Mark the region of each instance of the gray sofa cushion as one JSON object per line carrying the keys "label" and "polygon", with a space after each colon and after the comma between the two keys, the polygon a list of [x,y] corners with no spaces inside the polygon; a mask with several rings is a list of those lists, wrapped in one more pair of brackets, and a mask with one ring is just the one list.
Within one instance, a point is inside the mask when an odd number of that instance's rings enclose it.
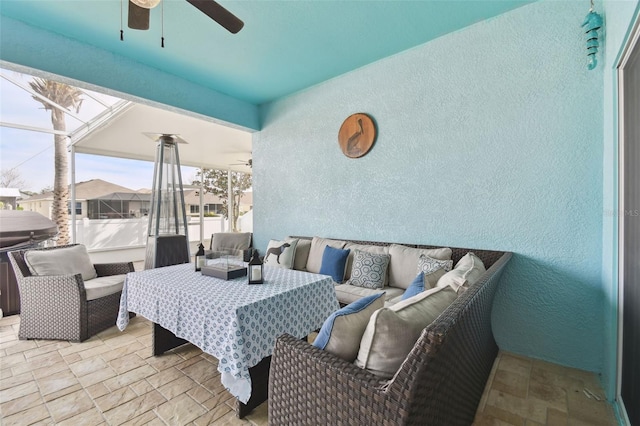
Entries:
{"label": "gray sofa cushion", "polygon": [[396,244],[392,244],[389,248],[389,253],[391,257],[389,268],[389,286],[406,289],[416,276],[419,256],[425,254],[433,258],[443,260],[447,260],[451,259],[452,252],[450,248],[426,249],[417,249]]}
{"label": "gray sofa cushion", "polygon": [[371,316],[375,311],[383,307],[384,301],[384,294],[379,294],[360,299],[355,303],[350,304],[340,309],[333,314],[326,320],[313,344],[321,349],[325,350],[349,362],[353,362],[358,354],[361,339]]}
{"label": "gray sofa cushion", "polygon": [[87,298],[87,300],[93,300],[116,293],[122,290],[126,274],[119,275],[114,275],[95,278],[84,282]]}
{"label": "gray sofa cushion", "polygon": [[306,266],[306,271],[314,273],[319,273],[322,264],[322,260],[325,248],[328,245],[334,248],[341,249],[345,246],[346,242],[345,241],[335,240],[317,237],[313,237],[311,244]]}
{"label": "gray sofa cushion", "polygon": [[44,276],[53,275],[74,275],[78,273],[82,275],[83,280],[89,280],[95,278],[97,274],[84,245],[76,245],[74,246],[58,248],[51,250],[30,250],[25,253],[24,258],[32,275]]}
{"label": "gray sofa cushion", "polygon": [[243,233],[239,232],[223,232],[219,233],[213,233],[210,248],[214,251],[231,251],[238,255],[241,251],[249,249],[251,244],[252,232],[247,232]]}
{"label": "gray sofa cushion", "polygon": [[336,285],[335,289],[338,300],[341,304],[349,304],[363,297],[384,292],[386,291],[385,300],[387,300],[400,296],[404,293],[404,289],[385,287],[381,289],[372,289],[354,286],[346,283],[344,284]]}
{"label": "gray sofa cushion", "polygon": [[428,290],[400,302],[388,308],[386,307],[378,310],[372,315],[362,338],[358,355],[355,364],[360,367],[366,369],[372,373],[387,379],[392,378],[413,347],[423,329],[438,317],[455,299],[457,295],[453,289],[447,286]]}
{"label": "gray sofa cushion", "polygon": [[436,285],[439,287],[449,286],[458,292],[461,287],[467,287],[477,281],[486,271],[482,260],[473,253],[469,252],[459,260],[454,269],[446,273],[438,280]]}
{"label": "gray sofa cushion", "polygon": [[288,242],[295,240],[297,243],[296,251],[294,257],[294,262],[293,269],[299,270],[306,271],[306,266],[311,246],[311,240],[303,239],[296,239],[289,237],[285,240]]}

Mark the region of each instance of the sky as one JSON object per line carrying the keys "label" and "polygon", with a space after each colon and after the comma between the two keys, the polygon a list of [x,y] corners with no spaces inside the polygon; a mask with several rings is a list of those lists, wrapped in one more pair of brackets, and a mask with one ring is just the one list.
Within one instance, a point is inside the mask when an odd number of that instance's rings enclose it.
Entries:
{"label": "sky", "polygon": [[[0,170],[16,169],[25,185],[20,190],[40,193],[43,188],[52,188],[54,176],[54,134],[6,127],[3,124],[0,128]],[[93,179],[100,179],[135,190],[152,187],[153,163],[149,162],[83,154],[76,154],[76,183]],[[33,99],[29,93],[6,79],[0,77],[0,122],[25,125],[40,128],[53,129],[49,111],[45,111],[41,104]],[[101,112],[105,107],[88,96],[83,96],[84,100],[78,116],[86,121]],[[27,87],[31,76],[0,68],[0,74]],[[183,184],[188,184],[195,178],[196,168],[182,167]],[[88,92],[109,105],[118,102],[117,98],[93,92]],[[66,116],[67,131],[71,131],[80,126],[81,122],[68,115]]]}

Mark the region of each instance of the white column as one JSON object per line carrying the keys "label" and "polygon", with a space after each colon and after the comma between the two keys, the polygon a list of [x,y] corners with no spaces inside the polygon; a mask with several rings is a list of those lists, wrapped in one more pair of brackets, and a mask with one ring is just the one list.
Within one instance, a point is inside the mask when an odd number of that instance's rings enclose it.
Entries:
{"label": "white column", "polygon": [[201,180],[200,178],[199,200],[199,204],[200,236],[200,242],[202,243],[204,240],[204,210],[203,206],[204,196],[204,170],[201,166],[200,171]]}
{"label": "white column", "polygon": [[72,143],[70,146],[71,156],[71,180],[70,184],[71,190],[70,205],[71,209],[71,241],[74,245],[76,242],[76,211],[75,207],[76,201],[75,175],[75,147]]}
{"label": "white column", "polygon": [[233,195],[232,172],[229,168],[228,173],[228,228],[228,232],[233,232],[233,214],[234,210]]}

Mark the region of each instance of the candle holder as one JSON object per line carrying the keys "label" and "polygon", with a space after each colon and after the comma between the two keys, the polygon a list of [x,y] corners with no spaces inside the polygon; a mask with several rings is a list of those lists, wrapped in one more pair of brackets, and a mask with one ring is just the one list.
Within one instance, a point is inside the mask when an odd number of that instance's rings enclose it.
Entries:
{"label": "candle holder", "polygon": [[263,263],[260,259],[256,249],[253,253],[253,255],[249,263],[247,268],[248,282],[250,285],[257,284],[263,284],[264,271],[263,270]]}

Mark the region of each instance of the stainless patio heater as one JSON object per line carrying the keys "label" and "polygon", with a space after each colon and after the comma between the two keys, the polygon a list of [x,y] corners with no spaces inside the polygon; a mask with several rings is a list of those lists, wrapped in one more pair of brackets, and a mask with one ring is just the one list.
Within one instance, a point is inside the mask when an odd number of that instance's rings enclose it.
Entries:
{"label": "stainless patio heater", "polygon": [[149,269],[190,262],[188,231],[178,149],[178,143],[187,143],[177,135],[145,133],[145,135],[157,142],[151,202],[149,213],[148,235],[146,248],[145,269]]}

